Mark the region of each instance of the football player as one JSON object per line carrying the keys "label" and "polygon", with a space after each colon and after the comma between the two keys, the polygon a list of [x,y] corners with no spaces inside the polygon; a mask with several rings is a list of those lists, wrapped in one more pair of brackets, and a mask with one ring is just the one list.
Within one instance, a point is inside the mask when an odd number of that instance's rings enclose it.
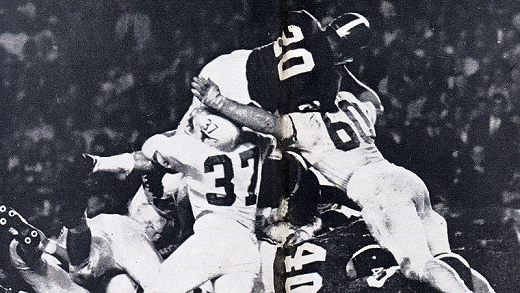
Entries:
{"label": "football player", "polygon": [[260,190],[256,228],[256,232],[262,259],[261,277],[264,293],[275,293],[273,270],[273,265],[277,251],[285,243],[288,236],[295,232],[297,228],[310,222],[314,219],[318,197],[314,196],[318,191],[318,182],[314,175],[308,171],[303,172],[303,168],[299,168],[300,162],[296,159],[297,155],[291,152],[283,152],[281,158],[269,159],[264,163],[261,186]]}
{"label": "football player", "polygon": [[349,220],[344,214],[333,209],[322,214],[323,222],[327,223],[326,218],[332,218],[336,221],[342,217],[340,226],[329,226],[320,233],[304,241],[291,245],[287,245],[277,253],[275,263],[275,279],[277,292],[371,292],[437,292],[421,282],[408,280],[402,275],[394,258],[387,250],[381,248],[369,233],[363,221],[353,215]]}
{"label": "football player", "polygon": [[370,290],[382,290],[386,292],[418,292],[418,288],[425,289],[419,292],[429,292],[424,284],[407,281],[399,272],[396,261],[390,253],[379,246],[371,236],[360,217],[359,207],[345,197],[339,189],[333,187],[318,174],[305,167],[305,163],[298,154],[291,151],[284,153],[280,168],[269,168],[273,179],[285,180],[284,188],[277,188],[277,180],[269,180],[266,188],[269,193],[281,194],[285,196],[277,208],[271,209],[269,214],[264,213],[265,224],[257,227],[259,237],[263,251],[262,275],[265,292],[370,292]]}
{"label": "football player", "polygon": [[228,120],[205,109],[198,109],[192,113],[185,129],[178,129],[175,135],[168,137],[162,134],[151,137],[143,146],[142,150],[146,157],[166,168],[182,172],[187,192],[195,218],[194,233],[162,263],[160,274],[156,278],[156,287],[150,292],[186,292],[210,280],[214,280],[214,292],[251,292],[260,267],[260,258],[254,229],[257,199],[262,162],[266,155],[271,140],[246,131]]}
{"label": "football player", "polygon": [[32,288],[36,293],[57,292],[66,292],[89,293],[86,289],[74,283],[72,279],[66,270],[68,258],[65,248],[60,245],[56,241],[48,239],[42,232],[31,225],[13,209],[4,205],[0,205],[0,231],[2,239],[10,241],[9,250],[10,258],[12,266],[19,272],[21,276]]}
{"label": "football player", "polygon": [[[272,180],[268,180],[267,192],[286,195],[278,208],[271,209],[269,214],[264,213],[267,224],[257,228],[259,237],[262,241],[263,254],[262,275],[264,279],[264,292],[372,292],[376,291],[393,292],[433,292],[432,288],[423,283],[406,279],[399,270],[396,261],[390,253],[380,247],[370,234],[361,218],[360,208],[345,197],[340,190],[329,185],[327,181],[306,167],[304,161],[296,159],[300,156],[290,151],[283,156],[281,168],[266,168],[272,175]],[[285,182],[285,189],[276,189],[276,177]],[[267,243],[278,244],[269,246]]]}
{"label": "football player", "polygon": [[[339,64],[352,62],[368,43],[369,21],[359,13],[347,13],[333,21],[325,28],[307,11],[289,11],[283,20],[280,37],[272,43],[250,50],[241,49],[218,57],[204,66],[198,76],[205,78],[210,78],[220,87],[222,95],[243,104],[256,104],[273,113],[277,112],[283,114],[298,111],[320,109],[324,111],[334,109],[334,99],[341,83],[342,75],[335,70]],[[200,100],[194,98],[190,109],[181,121],[182,126],[191,111],[201,106]]]}
{"label": "football player", "polygon": [[442,292],[471,292],[452,268],[433,256],[450,252],[445,220],[431,208],[428,191],[422,180],[408,170],[394,165],[385,160],[375,145],[375,136],[374,127],[376,116],[375,106],[369,101],[361,101],[349,92],[339,92],[335,103],[339,111],[331,112],[300,112],[277,116],[257,107],[237,103],[220,95],[218,88],[212,81],[201,78],[194,78],[194,94],[204,102],[228,116],[252,129],[270,134],[285,142],[289,147],[298,149],[306,160],[332,183],[342,190],[362,208],[363,216],[371,232],[381,245],[393,253],[401,267],[401,271],[409,278],[427,282]]}
{"label": "football player", "polygon": [[[262,164],[272,140],[247,131],[242,131],[240,127],[208,109],[200,108],[191,112],[183,128],[179,127],[176,131],[153,136],[145,142],[138,156],[182,175],[182,183],[188,196],[195,219],[194,233],[161,264],[160,273],[154,278],[155,286],[147,292],[186,292],[195,288],[209,280],[213,280],[214,292],[251,292],[260,268],[260,258],[257,241],[254,232],[258,189]],[[119,170],[118,158],[95,157],[95,171]],[[134,164],[130,171],[137,167],[147,169],[146,164]]]}
{"label": "football player", "polygon": [[[95,176],[89,177],[91,169],[81,163],[89,163],[80,157],[66,166],[60,173],[60,180],[57,191],[63,199],[63,206],[60,217],[63,224],[68,230],[66,244],[72,272],[75,281],[86,287],[94,286],[102,279],[113,271],[118,271],[130,276],[134,285],[145,290],[149,290],[162,262],[162,258],[155,246],[159,234],[163,233],[169,219],[158,214],[157,210],[149,204],[151,200],[147,196],[156,186],[150,182],[157,176],[148,176],[143,184],[147,188],[141,188],[134,197],[128,209],[129,215],[101,214],[91,219],[87,219],[85,212],[89,195],[98,189],[102,190],[106,189],[106,185],[98,182],[106,177],[101,177],[95,182]],[[181,186],[175,186],[170,193],[182,198],[183,190]]]}
{"label": "football player", "polygon": [[[3,236],[8,239],[14,238],[10,244],[10,256],[12,265],[35,292],[41,293],[52,292],[87,292],[92,291],[97,292],[101,291],[109,293],[122,292],[137,292],[138,286],[133,279],[128,276],[124,268],[119,267],[128,264],[133,260],[121,261],[122,256],[114,257],[117,247],[128,247],[127,242],[118,241],[117,233],[127,233],[132,236],[128,229],[134,222],[125,221],[129,217],[94,217],[89,223],[91,228],[94,232],[92,255],[98,265],[95,272],[99,278],[89,284],[77,278],[84,277],[86,269],[82,268],[81,272],[77,271],[78,267],[70,266],[70,262],[66,248],[54,240],[48,239],[45,234],[30,224],[19,214],[14,209],[9,209],[2,205],[0,210],[7,210],[3,214],[0,221],[9,233]],[[140,240],[144,234],[141,229],[141,236],[131,238],[139,251],[144,248],[145,255],[149,244],[142,246]],[[59,241],[64,242],[67,233],[65,229],[60,237]],[[115,231],[105,228],[109,226],[117,229],[122,227],[121,232],[113,233]],[[90,272],[89,278],[93,277],[94,273]],[[75,272],[71,275],[69,271]]]}
{"label": "football player", "polygon": [[[164,193],[175,199],[175,204],[184,203],[183,189],[180,183],[180,174],[168,174],[164,183],[158,187],[155,174],[148,174],[142,186],[133,198],[128,208],[128,216],[102,214],[90,219],[84,218],[84,196],[77,196],[70,199],[64,198],[65,202],[70,201],[79,207],[67,207],[71,209],[77,208],[78,212],[68,211],[68,218],[63,216],[65,225],[71,228],[63,233],[67,243],[65,247],[58,245],[55,241],[47,239],[43,233],[31,225],[15,211],[4,206],[0,206],[0,231],[7,232],[15,238],[11,244],[11,259],[14,266],[21,274],[24,279],[37,292],[88,292],[86,288],[93,292],[137,292],[147,287],[153,276],[159,272],[159,266],[163,259],[158,255],[168,256],[179,244],[180,235],[172,235],[169,245],[157,252],[157,241],[166,226],[178,207],[170,204],[166,211],[162,199],[150,195],[151,192]],[[76,189],[61,181],[61,186],[71,193]],[[75,168],[67,168],[66,173],[71,177],[75,177]],[[75,214],[80,218],[72,225],[74,217],[70,214]],[[175,231],[179,230],[179,222],[175,222]],[[208,287],[201,292],[210,292]],[[154,198],[154,205],[150,203]]]}
{"label": "football player", "polygon": [[[0,225],[7,231],[13,231],[16,237],[11,244],[11,258],[14,266],[28,283],[38,292],[73,292],[84,290],[114,292],[135,292],[147,287],[154,275],[158,273],[162,259],[156,248],[158,238],[171,223],[166,217],[159,214],[157,209],[150,204],[149,194],[155,187],[153,174],[147,177],[142,187],[133,198],[128,208],[128,215],[112,215],[102,214],[90,219],[85,218],[86,199],[88,194],[96,190],[84,183],[86,179],[81,160],[76,160],[62,169],[57,192],[62,196],[65,208],[60,216],[63,223],[68,229],[64,235],[66,246],[63,247],[46,238],[44,234],[29,224],[15,210],[9,210],[4,206],[0,206]],[[167,193],[178,198],[178,202],[182,202],[182,195],[173,179],[169,177],[170,184],[160,188]],[[177,246],[171,245],[164,248],[166,256]],[[58,267],[56,257],[61,263],[63,268]],[[72,282],[82,285],[71,285]],[[173,235],[173,243],[177,235]]]}
{"label": "football player", "polygon": [[[267,105],[260,104],[264,109],[243,103],[244,98],[226,97],[213,82],[202,75],[194,78],[192,85],[194,95],[207,105],[236,121],[254,130],[273,135],[290,147],[298,149],[307,161],[337,187],[341,189],[362,208],[363,217],[372,233],[381,245],[391,251],[399,262],[402,272],[409,278],[424,281],[443,292],[470,292],[467,286],[450,266],[434,257],[434,255],[450,252],[445,220],[431,208],[428,192],[422,180],[410,171],[392,164],[385,160],[375,145],[375,134],[374,127],[377,115],[383,110],[377,94],[356,79],[354,75],[346,68],[346,77],[365,87],[368,93],[356,96],[348,92],[342,92],[332,99],[327,97],[315,103],[310,99],[317,107],[301,107],[297,113],[293,107],[271,107],[279,101],[279,97],[267,89],[260,101],[275,100]],[[336,30],[325,30],[335,32],[338,38],[348,37],[350,28],[362,26],[368,27],[360,17],[355,22],[350,21],[340,26],[330,25]],[[288,35],[282,35],[279,44],[295,45],[306,37],[304,36],[284,42]],[[283,82],[285,68],[291,68],[291,63],[286,64],[282,61],[278,71],[278,78]],[[304,70],[287,76],[287,80],[308,73]],[[305,97],[305,89],[314,92],[310,83],[308,87],[295,88],[302,91],[301,96]],[[250,83],[244,97],[251,97],[253,84]],[[341,63],[342,56],[335,54],[338,58],[336,63]],[[337,71],[331,70],[327,76],[334,75]],[[299,60],[311,59],[300,56]],[[274,115],[275,111],[282,116]],[[275,49],[273,55],[278,56]]]}

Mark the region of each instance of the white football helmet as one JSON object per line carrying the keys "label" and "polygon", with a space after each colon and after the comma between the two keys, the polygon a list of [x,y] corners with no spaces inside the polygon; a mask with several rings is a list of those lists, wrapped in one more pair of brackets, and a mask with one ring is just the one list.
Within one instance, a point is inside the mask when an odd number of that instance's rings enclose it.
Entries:
{"label": "white football helmet", "polygon": [[192,117],[189,122],[186,131],[189,135],[201,140],[208,145],[224,151],[232,151],[235,147],[238,139],[241,133],[241,129],[233,122],[219,115],[212,113],[208,108],[199,108],[193,112]]}

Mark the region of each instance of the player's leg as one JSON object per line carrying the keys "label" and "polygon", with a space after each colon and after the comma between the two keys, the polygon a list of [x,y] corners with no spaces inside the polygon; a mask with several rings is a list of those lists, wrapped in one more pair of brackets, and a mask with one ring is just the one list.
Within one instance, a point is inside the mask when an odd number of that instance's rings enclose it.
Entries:
{"label": "player's leg", "polygon": [[430,199],[428,189],[419,177],[409,171],[408,176],[407,176],[416,188],[418,194],[415,201],[417,211],[425,229],[426,236],[430,250],[433,255],[437,255],[451,252],[448,236],[447,225],[446,220],[439,214],[433,210]]}
{"label": "player's leg", "polygon": [[[159,272],[162,260],[150,239],[146,236],[145,229],[140,223],[127,216],[111,214],[101,214],[88,221],[89,225],[92,229],[94,240],[105,238],[109,245],[110,255],[100,255],[106,258],[113,258],[114,266],[122,270],[128,275],[147,292],[148,288],[153,288],[153,279]],[[111,267],[99,261],[99,267],[103,268],[110,269]],[[98,249],[102,249],[103,247],[93,243],[91,250]],[[91,251],[91,255],[100,254],[96,251]],[[90,260],[91,264],[95,263],[95,260]]]}
{"label": "player's leg", "polygon": [[25,245],[15,240],[13,240],[10,247],[10,258],[14,268],[19,272],[22,277],[32,288],[37,293],[46,293],[50,292],[63,293],[88,293],[88,291],[84,288],[75,283],[67,272],[56,264],[56,260],[51,260],[53,257],[45,253],[41,254],[39,258],[30,261],[31,265],[30,265],[24,260],[27,256],[26,254],[23,259],[19,253],[19,247]]}
{"label": "player's leg", "polygon": [[89,226],[88,226],[85,218],[83,218],[81,223],[78,224],[71,227],[67,226],[65,227],[69,228],[67,236],[67,251],[71,265],[75,266],[83,263],[89,258],[91,249],[92,238],[92,234]]}
{"label": "player's leg", "polygon": [[489,282],[479,273],[475,270],[471,269],[474,292],[475,293],[495,293],[495,291],[491,286]]}
{"label": "player's leg", "polygon": [[[403,272],[408,278],[425,281],[436,287],[443,292],[470,292],[456,272],[450,267],[444,263],[433,258],[429,250],[426,239],[424,229],[413,205],[401,205],[393,207],[394,211],[386,208],[375,208],[368,206],[363,210],[363,217],[368,224],[370,230],[379,243],[393,253]],[[398,216],[388,214],[400,213]]]}
{"label": "player's leg", "polygon": [[424,212],[417,209],[416,203],[423,200],[421,187],[422,181],[417,182],[414,174],[402,168],[382,162],[361,169],[353,175],[349,183],[347,192],[349,196],[359,203],[362,208],[363,217],[370,231],[380,244],[393,253],[403,272],[408,278],[425,281],[442,292],[470,292],[456,272],[445,263],[434,258],[430,250],[426,231],[419,213]]}
{"label": "player's leg", "polygon": [[[462,257],[452,253],[450,248],[446,220],[439,214],[433,210],[430,199],[428,190],[423,181],[413,173],[404,171],[409,174],[409,179],[417,188],[417,192],[419,195],[415,201],[418,214],[422,221],[425,230],[426,236],[430,251],[437,259],[447,264],[456,271],[459,276],[470,290],[473,290],[473,285],[471,273],[469,265]],[[440,255],[449,255],[449,257],[437,257]]]}
{"label": "player's leg", "polygon": [[154,279],[154,286],[149,291],[154,293],[171,292],[187,292],[199,286],[205,282],[217,276],[216,271],[218,271],[218,264],[215,259],[214,246],[219,244],[213,242],[202,235],[193,234],[181,246],[162,263],[159,274]]}
{"label": "player's leg", "polygon": [[[260,269],[260,257],[255,236],[249,232],[246,228],[235,222],[220,219],[208,215],[204,223],[199,226],[208,226],[200,229],[195,228],[195,233],[191,236],[171,255],[162,263],[160,272],[155,279],[155,287],[149,292],[186,292],[198,287],[205,282],[225,274],[247,272],[257,275]],[[203,216],[199,221],[204,220]]]}
{"label": "player's leg", "polygon": [[461,256],[452,252],[443,253],[434,257],[446,263],[456,270],[459,275],[463,279],[465,283],[472,291],[477,292],[486,293],[495,292],[487,280],[479,273],[475,270],[471,268],[468,262]]}
{"label": "player's leg", "polygon": [[75,266],[80,264],[87,260],[89,256],[92,237],[90,229],[87,224],[86,219],[87,200],[89,195],[88,186],[88,176],[91,171],[90,162],[83,156],[77,156],[74,160],[66,163],[58,172],[56,195],[59,197],[62,204],[59,213],[59,217],[62,224],[68,229],[67,238],[67,251],[71,265]]}
{"label": "player's leg", "polygon": [[164,228],[167,224],[167,219],[159,214],[147,197],[146,197],[144,188],[141,186],[134,196],[130,202],[128,206],[128,216],[140,223],[145,227],[145,231],[149,238],[153,241],[159,239]]}
{"label": "player's leg", "polygon": [[[419,193],[422,190],[421,200],[417,201],[416,206],[424,226],[429,247],[431,252],[436,258],[452,267],[462,279],[470,290],[476,290],[479,292],[493,292],[493,290],[485,278],[477,272],[471,268],[467,261],[461,256],[451,252],[448,236],[447,225],[446,220],[432,208],[427,188],[424,186],[418,189]],[[412,175],[419,186],[424,184],[417,176]]]}
{"label": "player's leg", "polygon": [[72,191],[70,196],[65,198],[65,203],[62,208],[63,208],[60,214],[62,224],[68,229],[67,238],[67,252],[71,266],[77,266],[87,261],[90,255],[92,239],[92,234],[90,228],[87,224],[86,215],[87,199],[82,190],[78,190],[76,191]]}
{"label": "player's leg", "polygon": [[15,210],[8,208],[4,205],[0,205],[0,223],[6,224],[1,226],[0,231],[0,239],[10,241],[9,251],[9,255],[12,266],[18,271],[21,276],[32,288],[36,293],[53,292],[61,292],[86,293],[89,291],[74,283],[69,274],[61,267],[57,264],[64,258],[58,260],[50,254],[56,252],[56,247],[50,251],[50,242],[43,233],[31,225],[19,214]]}
{"label": "player's leg", "polygon": [[259,241],[259,247],[261,258],[261,278],[262,284],[264,288],[263,292],[268,293],[275,293],[274,282],[274,264],[277,248],[278,250],[279,245],[273,244],[267,241]]}
{"label": "player's leg", "polygon": [[0,231],[8,232],[6,239],[14,238],[21,244],[17,246],[17,253],[29,266],[40,260],[42,253],[45,253],[51,255],[58,260],[63,268],[67,269],[69,262],[67,253],[65,248],[57,244],[56,241],[48,239],[44,233],[32,225],[21,215],[15,210],[4,205],[0,205],[0,224]]}
{"label": "player's leg", "polygon": [[[249,293],[253,291],[254,283],[257,276],[256,274],[249,272],[242,272],[238,273],[234,273],[226,274],[220,277],[214,281],[214,293]],[[268,290],[263,292],[269,292]]]}

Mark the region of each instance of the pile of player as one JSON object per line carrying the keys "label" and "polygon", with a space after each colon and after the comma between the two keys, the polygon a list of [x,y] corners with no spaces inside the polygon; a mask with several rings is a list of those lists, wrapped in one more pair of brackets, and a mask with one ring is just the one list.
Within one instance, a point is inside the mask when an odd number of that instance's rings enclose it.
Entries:
{"label": "pile of player", "polygon": [[[109,157],[85,155],[82,162],[91,173],[112,172],[126,175],[136,171],[143,175],[143,184],[130,205],[128,215],[100,215],[87,220],[84,213],[86,188],[69,189],[68,200],[72,202],[61,220],[68,229],[65,248],[47,239],[41,232],[38,246],[25,243],[26,230],[30,225],[22,219],[18,229],[9,223],[21,217],[13,211],[13,218],[6,217],[5,226],[15,238],[11,252],[13,262],[36,292],[93,292],[102,283],[106,292],[247,292],[376,292],[494,292],[485,279],[470,267],[466,261],[450,251],[445,220],[432,209],[427,188],[415,174],[384,159],[375,144],[375,123],[383,108],[376,93],[356,78],[348,67],[367,43],[370,29],[369,21],[358,13],[347,13],[324,26],[305,10],[287,13],[280,37],[273,43],[251,50],[239,50],[219,57],[206,65],[192,83],[193,103],[176,130],[153,136],[146,141],[140,151]],[[167,221],[181,231],[171,243],[177,248],[164,259],[154,245]],[[51,263],[43,256],[52,254],[61,255],[62,266]]]}

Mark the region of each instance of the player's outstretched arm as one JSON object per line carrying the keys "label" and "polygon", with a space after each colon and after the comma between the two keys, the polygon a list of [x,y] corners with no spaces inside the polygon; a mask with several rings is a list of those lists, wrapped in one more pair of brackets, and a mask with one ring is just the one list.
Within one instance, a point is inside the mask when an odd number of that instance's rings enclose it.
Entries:
{"label": "player's outstretched arm", "polygon": [[281,140],[291,138],[294,134],[291,120],[288,115],[277,116],[261,108],[254,106],[241,104],[221,95],[218,87],[214,82],[209,79],[205,79],[201,77],[194,77],[192,83],[192,93],[202,102],[207,106],[216,110],[238,123],[259,132],[272,135]]}
{"label": "player's outstretched arm", "polygon": [[131,153],[125,153],[112,156],[104,157],[89,154],[85,154],[84,156],[92,159],[92,173],[99,172],[106,172],[122,174],[126,176],[134,171],[149,171],[153,169],[152,162],[140,151],[136,151]]}
{"label": "player's outstretched arm", "polygon": [[[126,176],[134,171],[145,172],[153,171],[156,166],[154,166],[153,162],[150,158],[146,156],[144,152],[142,150],[138,151],[135,151],[131,153],[124,153],[112,156],[104,157],[88,154],[84,154],[83,156],[86,160],[90,160],[91,173],[100,172],[118,173]],[[159,134],[165,137],[170,137],[175,134],[176,129]]]}

